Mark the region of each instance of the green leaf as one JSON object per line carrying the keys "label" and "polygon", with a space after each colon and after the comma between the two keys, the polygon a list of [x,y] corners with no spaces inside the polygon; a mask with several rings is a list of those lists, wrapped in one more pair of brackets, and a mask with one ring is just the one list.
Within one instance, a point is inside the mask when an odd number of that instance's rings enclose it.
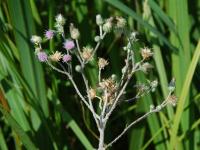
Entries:
{"label": "green leaf", "polygon": [[19,137],[25,147],[29,150],[37,150],[36,146],[35,145],[32,141],[30,137],[29,136],[16,121],[11,115],[11,114],[3,109],[1,105],[0,106],[0,110],[4,116],[5,118],[8,122],[8,123],[11,127],[16,133]]}
{"label": "green leaf", "polygon": [[155,28],[151,25],[142,19],[142,16],[140,16],[134,11],[127,6],[121,2],[117,0],[104,0],[107,2],[117,8],[121,10],[121,11],[135,19],[138,23],[144,26],[144,28],[147,28],[148,29],[158,36],[159,39],[163,41],[166,45],[168,45],[170,49],[176,50],[173,45],[169,42],[167,38]]}
{"label": "green leaf", "polygon": [[189,67],[184,81],[183,88],[182,88],[180,97],[178,103],[176,113],[174,118],[174,122],[172,128],[172,134],[170,140],[170,150],[173,150],[175,146],[176,142],[176,139],[179,127],[179,124],[181,120],[181,117],[183,113],[184,108],[187,98],[187,96],[189,92],[189,90],[194,73],[196,67],[200,56],[200,41],[199,41],[195,51],[193,55],[193,57]]}
{"label": "green leaf", "polygon": [[0,129],[0,149],[3,150],[8,150],[8,148],[6,144],[6,142],[4,136],[4,135],[1,128]]}

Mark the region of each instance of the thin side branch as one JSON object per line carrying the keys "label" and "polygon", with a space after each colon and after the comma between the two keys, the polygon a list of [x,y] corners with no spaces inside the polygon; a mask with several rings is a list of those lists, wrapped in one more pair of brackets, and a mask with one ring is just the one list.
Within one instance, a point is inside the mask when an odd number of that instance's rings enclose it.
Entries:
{"label": "thin side branch", "polygon": [[125,128],[115,139],[108,144],[107,144],[105,148],[107,148],[111,146],[112,146],[113,142],[114,143],[122,137],[131,127],[142,120],[146,118],[151,114],[157,112],[158,112],[168,104],[166,103],[167,104],[160,106],[162,107],[158,109],[157,107],[153,110],[148,112],[142,116],[138,118],[138,119],[134,121],[126,127]]}
{"label": "thin side branch", "polygon": [[75,89],[77,93],[81,99],[89,109],[91,112],[91,109],[89,105],[82,94],[81,93],[78,88],[76,84],[70,74],[66,72],[61,70],[58,68],[54,66],[49,62],[46,63],[50,66],[50,67],[56,71],[65,75],[68,77]]}

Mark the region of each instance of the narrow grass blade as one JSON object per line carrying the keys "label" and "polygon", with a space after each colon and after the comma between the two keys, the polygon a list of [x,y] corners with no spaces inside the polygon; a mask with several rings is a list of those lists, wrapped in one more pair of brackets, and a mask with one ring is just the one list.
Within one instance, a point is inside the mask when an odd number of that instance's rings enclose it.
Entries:
{"label": "narrow grass blade", "polygon": [[167,15],[160,7],[154,0],[148,0],[148,3],[151,8],[159,17],[159,19],[161,19],[176,35],[177,33],[177,29],[176,31],[175,25],[171,19]]}
{"label": "narrow grass blade", "polygon": [[[35,94],[38,98],[45,114],[47,117],[48,115],[48,106],[46,96],[44,80],[44,75],[41,66],[36,60],[34,57],[34,53],[29,44],[29,40],[31,36],[31,35],[35,33],[35,26],[33,20],[32,14],[29,1],[25,0],[21,1],[17,0],[8,0],[8,4],[14,30],[14,34],[15,36],[17,47],[19,50],[20,59],[23,75]],[[17,17],[20,16],[22,17]]]}
{"label": "narrow grass blade", "polygon": [[184,108],[189,90],[194,72],[198,62],[200,55],[200,41],[199,41],[195,51],[193,55],[193,57],[187,72],[187,75],[186,75],[180,97],[179,99],[177,108],[176,113],[174,118],[174,122],[172,128],[172,133],[170,141],[170,150],[173,150],[175,146],[177,134],[179,127],[179,125]]}
{"label": "narrow grass blade", "polygon": [[165,43],[165,44],[169,46],[170,49],[175,50],[176,50],[164,35],[161,34],[163,33],[161,33],[156,29],[142,19],[142,17],[137,14],[135,13],[137,12],[135,12],[127,6],[121,2],[117,0],[104,0],[115,7],[119,9],[126,14],[131,16],[133,18],[140,24],[144,26],[144,28],[147,28],[148,29],[158,36],[161,41]]}
{"label": "narrow grass blade", "polygon": [[62,109],[62,116],[64,121],[67,122],[67,126],[69,126],[78,138],[83,145],[87,150],[92,150],[94,149],[90,142],[89,142],[87,138],[81,129],[75,121],[70,115],[68,112]]}
{"label": "narrow grass blade", "polygon": [[33,17],[38,24],[41,25],[42,25],[41,19],[39,13],[35,4],[35,1],[34,0],[30,0],[30,4],[33,16]]}
{"label": "narrow grass blade", "polygon": [[25,147],[29,150],[37,150],[37,149],[35,145],[32,141],[30,137],[26,133],[16,121],[7,111],[3,109],[1,105],[0,106],[0,110],[1,112],[4,116],[8,122],[8,123],[11,127],[16,133],[20,138],[20,139]]}
{"label": "narrow grass blade", "polygon": [[4,135],[1,128],[0,129],[0,149],[3,150],[8,150],[8,148],[5,140]]}

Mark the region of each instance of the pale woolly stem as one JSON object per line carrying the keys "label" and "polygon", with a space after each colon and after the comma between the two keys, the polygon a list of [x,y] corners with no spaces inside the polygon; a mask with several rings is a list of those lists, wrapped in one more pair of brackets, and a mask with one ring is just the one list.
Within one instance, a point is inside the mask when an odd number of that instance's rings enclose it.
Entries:
{"label": "pale woolly stem", "polygon": [[90,105],[88,104],[84,97],[79,90],[75,82],[69,73],[66,72],[61,70],[58,68],[52,65],[51,63],[47,62],[48,65],[54,70],[67,76],[71,82],[75,89],[77,93],[81,99],[84,103],[89,109],[91,111]]}
{"label": "pale woolly stem", "polygon": [[131,127],[142,120],[146,118],[151,114],[157,112],[158,112],[168,104],[166,102],[165,105],[159,105],[162,106],[159,110],[157,107],[154,109],[148,112],[142,116],[138,118],[138,119],[134,121],[126,127],[124,129],[115,139],[108,144],[107,144],[105,148],[107,148],[111,146],[123,136]]}

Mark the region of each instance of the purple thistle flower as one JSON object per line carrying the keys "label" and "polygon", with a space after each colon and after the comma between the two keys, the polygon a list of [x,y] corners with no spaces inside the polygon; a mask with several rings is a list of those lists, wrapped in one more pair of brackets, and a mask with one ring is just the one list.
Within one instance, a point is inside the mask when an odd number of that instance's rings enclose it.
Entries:
{"label": "purple thistle flower", "polygon": [[49,40],[53,38],[54,35],[54,31],[52,30],[47,30],[45,33],[45,37]]}
{"label": "purple thistle flower", "polygon": [[71,55],[67,54],[63,55],[63,62],[68,62],[72,60],[72,59]]}
{"label": "purple thistle flower", "polygon": [[70,40],[66,40],[63,44],[65,45],[63,46],[66,50],[70,50],[74,48],[75,46],[74,41]]}
{"label": "purple thistle flower", "polygon": [[38,52],[37,55],[39,61],[42,62],[46,62],[48,59],[48,57],[46,53],[44,52]]}

